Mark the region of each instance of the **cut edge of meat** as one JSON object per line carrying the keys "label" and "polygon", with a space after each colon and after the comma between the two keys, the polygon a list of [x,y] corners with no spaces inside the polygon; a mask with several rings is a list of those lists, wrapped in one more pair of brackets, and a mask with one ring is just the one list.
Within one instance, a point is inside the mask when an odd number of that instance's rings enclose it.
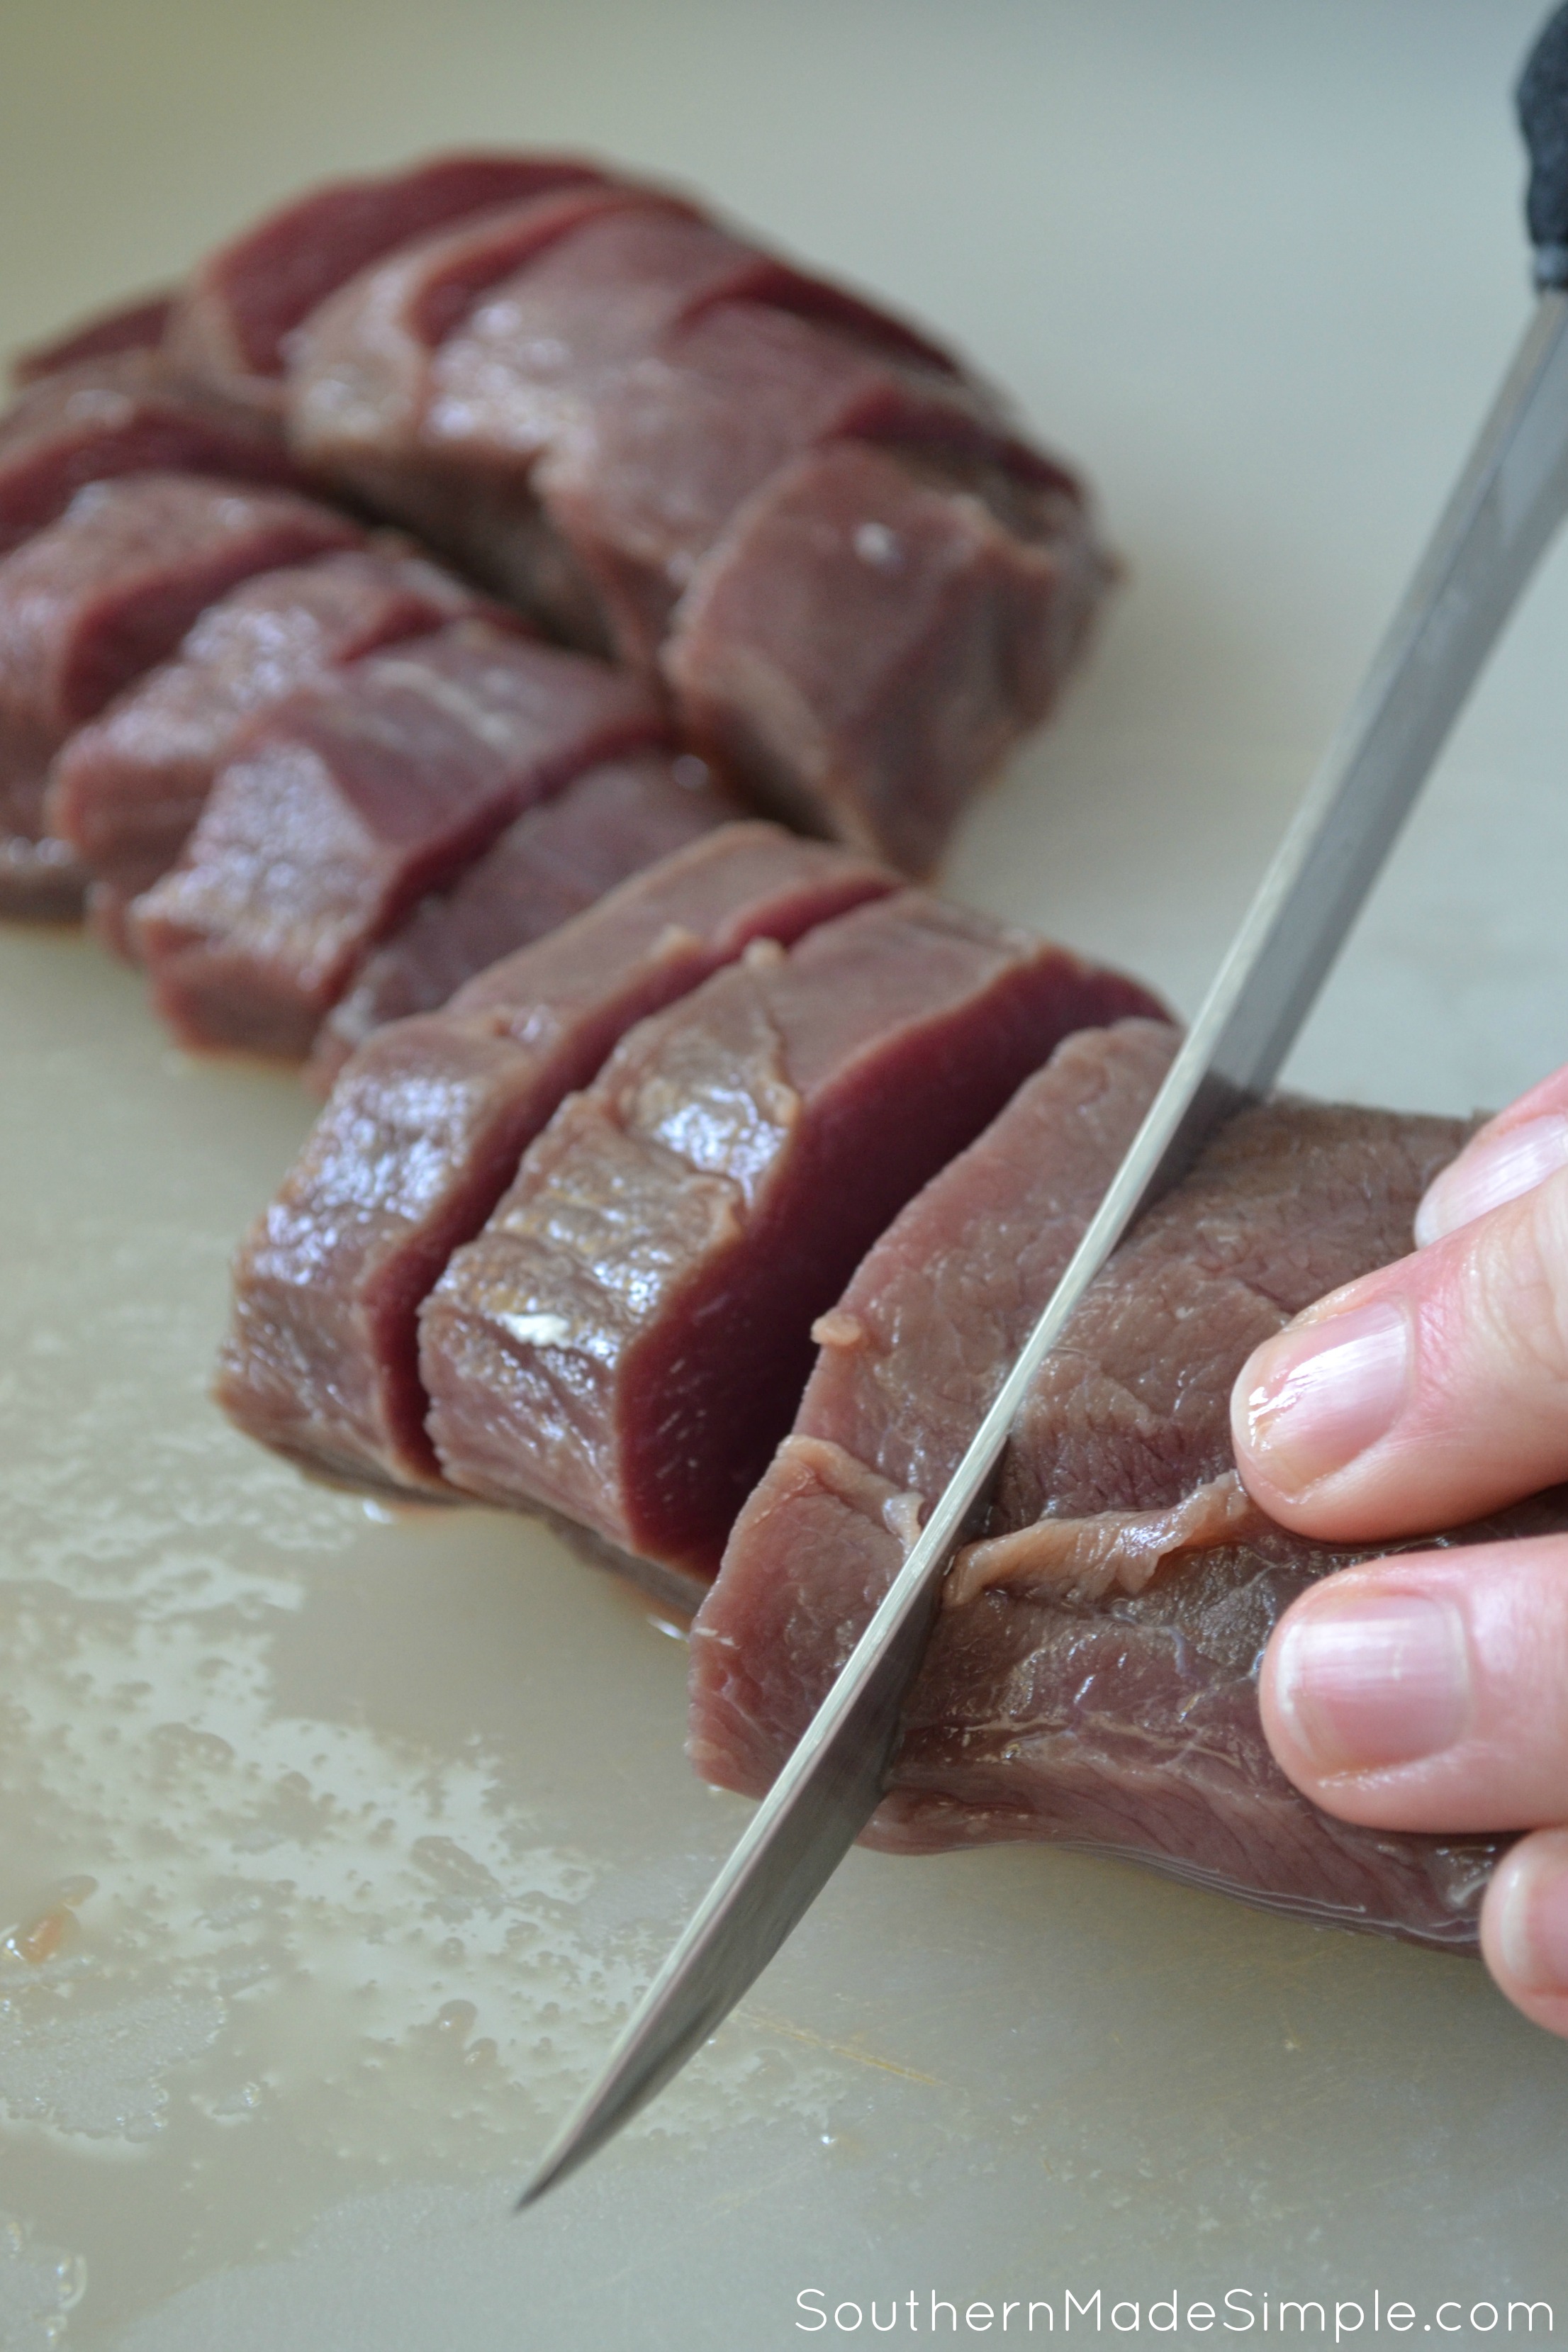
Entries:
{"label": "cut edge of meat", "polygon": [[275,1201],[252,1227],[236,1261],[234,1323],[220,1362],[217,1400],[247,1433],[348,1481],[446,1492],[428,1438],[413,1311],[460,1244],[479,1230],[516,1171],[521,1152],[572,1087],[584,1085],[629,1025],[694,986],[764,931],[794,937],[857,903],[897,889],[897,877],[850,854],[796,840],[763,823],[721,827],[633,877],[568,923],[479,976],[442,1012],[383,1029],[348,1061],[305,1149]]}
{"label": "cut edge of meat", "polygon": [[79,363],[133,351],[151,351],[162,344],[177,296],[176,289],[161,289],[93,311],[41,342],[24,347],[13,355],[10,364],[11,381],[19,387],[26,387]]}

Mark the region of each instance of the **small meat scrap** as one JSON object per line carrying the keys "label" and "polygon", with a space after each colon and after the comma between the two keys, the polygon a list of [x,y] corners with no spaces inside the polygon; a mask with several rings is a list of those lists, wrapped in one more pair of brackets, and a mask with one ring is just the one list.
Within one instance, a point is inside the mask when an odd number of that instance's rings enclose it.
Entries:
{"label": "small meat scrap", "polygon": [[150,471],[213,475],[234,480],[303,486],[277,423],[226,399],[212,388],[172,373],[153,352],[131,351],[80,361],[34,383],[0,416],[0,557],[60,516],[77,491],[89,482]]}
{"label": "small meat scrap", "polygon": [[476,212],[602,175],[592,166],[573,159],[469,152],[435,158],[384,176],[328,184],[274,211],[205,257],[181,290],[167,324],[164,345],[174,362],[263,404],[277,397],[290,333],[341,285],[409,238]]}
{"label": "small meat scrap", "polygon": [[129,905],[174,863],[204,807],[213,780],[254,718],[300,687],[384,645],[430,632],[481,605],[474,592],[398,541],[338,553],[261,573],[206,607],[169,661],[151,672],[69,739],[55,761],[44,809],[47,829],[76,849],[93,875],[89,910],[105,942],[127,953]]}
{"label": "small meat scrap", "polygon": [[627,878],[721,824],[738,822],[747,814],[693,756],[650,753],[599,764],[574,780],[553,800],[524,813],[447,892],[428,896],[371,958],[317,1036],[310,1071],[310,1084],[324,1096],[349,1055],[387,1023],[441,1007],[474,975],[559,927]]}
{"label": "small meat scrap", "polygon": [[75,854],[57,843],[42,843],[42,803],[50,763],[73,730],[98,715],[111,698],[174,650],[203,607],[247,577],[362,541],[363,533],[342,515],[287,491],[258,488],[186,475],[148,472],[90,484],[77,492],[63,515],[0,561],[0,836],[9,836],[10,855],[0,910],[26,912],[34,868],[45,880],[66,861],[85,880]]}
{"label": "small meat scrap", "polygon": [[860,857],[754,824],[728,825],[666,857],[542,939],[482,972],[444,1012],[388,1025],[349,1060],[295,1170],[243,1244],[236,1265],[234,1318],[216,1384],[219,1402],[247,1433],[325,1474],[356,1483],[444,1490],[426,1426],[426,1402],[416,1365],[416,1310],[458,1246],[476,1234],[516,1173],[521,1154],[572,1088],[586,1086],[622,1034],[763,939],[785,941],[897,887],[897,877]]}
{"label": "small meat scrap", "polygon": [[[1237,1117],[1213,1143],[1185,1182],[1147,1214],[1093,1287],[1033,1387],[1002,1465],[984,1536],[956,1561],[906,1718],[890,1786],[868,1840],[893,1852],[929,1852],[996,1840],[1043,1839],[1114,1850],[1283,1910],[1467,1948],[1495,1841],[1388,1835],[1331,1821],[1284,1781],[1264,1743],[1255,1687],[1262,1650],[1286,1606],[1314,1579],[1361,1556],[1289,1535],[1251,1506],[1236,1482],[1228,1436],[1228,1391],[1251,1349],[1321,1294],[1408,1249],[1412,1216],[1425,1186],[1466,1138],[1462,1122],[1281,1100]],[[1074,1040],[882,1237],[840,1302],[865,1336],[853,1350],[831,1334],[788,1437],[738,1519],[722,1570],[693,1630],[691,1754],[706,1778],[756,1794],[774,1777],[882,1595],[1060,1271],[1162,1076],[1172,1044],[1136,1024]],[[1458,1542],[1568,1524],[1568,1495],[1560,1493],[1439,1539]]]}
{"label": "small meat scrap", "polygon": [[662,658],[686,730],[700,747],[742,773],[757,797],[789,822],[858,843],[917,875],[931,870],[967,799],[1020,737],[1047,712],[1079,651],[1109,577],[1079,495],[1065,488],[1024,488],[1012,480],[916,464],[893,452],[847,440],[807,454],[784,468],[745,505],[700,565],[679,606]]}
{"label": "small meat scrap", "polygon": [[134,906],[133,940],[152,976],[155,1003],[182,1042],[301,1056],[368,952],[427,892],[448,886],[523,809],[556,793],[589,764],[663,740],[667,723],[658,700],[634,680],[586,656],[536,644],[484,621],[461,621],[406,646],[374,654],[289,698],[254,726],[218,776],[179,863]]}
{"label": "small meat scrap", "polygon": [[712,1576],[734,1515],[788,1423],[811,1365],[810,1325],[834,1300],[863,1251],[920,1186],[970,1140],[1067,1032],[1157,1006],[1137,984],[923,894],[907,892],[815,929],[790,952],[766,943],[625,1039],[589,1089],[562,1106],[477,1241],[458,1252],[421,1312],[421,1370],[433,1404],[428,1427],[450,1483],[485,1498],[557,1512],[620,1550],[690,1577]]}

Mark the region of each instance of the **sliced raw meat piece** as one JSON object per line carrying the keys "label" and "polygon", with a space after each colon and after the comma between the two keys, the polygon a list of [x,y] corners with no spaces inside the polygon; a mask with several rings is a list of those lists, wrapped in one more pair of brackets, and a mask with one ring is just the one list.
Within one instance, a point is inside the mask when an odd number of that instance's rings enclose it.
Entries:
{"label": "sliced raw meat piece", "polygon": [[[542,507],[603,599],[616,647],[624,658],[652,667],[676,601],[740,504],[804,448],[846,436],[952,451],[1049,470],[1021,446],[997,403],[952,373],[912,363],[818,322],[753,302],[727,302],[667,336],[588,401],[535,475]],[[1069,478],[1056,470],[1050,486],[1076,498]]]}
{"label": "sliced raw meat piece", "polygon": [[[242,580],[265,570],[357,543],[363,535],[343,517],[287,491],[253,489],[195,477],[147,473],[89,485],[79,491],[63,516],[0,561],[0,834],[15,845],[5,868],[16,888],[0,905],[12,911],[25,888],[30,845],[38,842],[43,792],[50,761],[70,732],[100,711],[110,698],[174,650],[202,608]],[[59,865],[59,851],[42,851],[31,858],[36,868]]]}
{"label": "sliced raw meat piece", "polygon": [[743,817],[742,806],[711,780],[704,764],[689,756],[649,755],[594,766],[553,799],[520,817],[447,894],[427,898],[367,964],[318,1034],[309,1076],[312,1087],[324,1095],[350,1054],[389,1022],[440,1008],[475,974],[556,929],[625,880],[718,826]]}
{"label": "sliced raw meat piece", "polygon": [[627,212],[577,230],[491,295],[433,358],[420,466],[405,468],[403,495],[420,498],[420,526],[496,590],[517,598],[572,641],[605,646],[611,641],[595,591],[538,505],[530,477],[534,461],[587,419],[594,403],[670,330],[719,302],[746,298],[833,323],[870,348],[953,378],[952,362],[902,323],[713,226],[666,205]]}
{"label": "sliced raw meat piece", "polygon": [[95,877],[89,904],[103,936],[123,952],[129,904],[174,863],[203,808],[215,775],[254,716],[332,668],[399,639],[420,635],[481,606],[475,592],[395,541],[383,547],[352,551],[265,572],[232,591],[202,612],[172,660],[155,669],[68,740],[54,764],[44,813],[50,831],[77,848]]}
{"label": "sliced raw meat piece", "polygon": [[[1111,1262],[1035,1388],[1005,1459],[986,1539],[961,1559],[910,1702],[893,1779],[868,1842],[918,1853],[998,1839],[1041,1838],[1116,1849],[1279,1907],[1459,1946],[1473,1941],[1475,1904],[1495,1844],[1375,1833],[1329,1820],[1290,1789],[1269,1759],[1258,1717],[1255,1679],[1263,1645],[1284,1607],[1313,1578],[1358,1556],[1289,1537],[1246,1503],[1231,1474],[1227,1392],[1249,1349],[1318,1296],[1405,1250],[1424,1185],[1465,1139],[1462,1123],[1282,1102],[1239,1118]],[[706,1777],[756,1793],[774,1776],[870,1615],[1060,1269],[1160,1077],[1168,1049],[1147,1033],[1126,1029],[1073,1043],[885,1234],[819,1332],[824,1349],[792,1433],[742,1512],[693,1635],[692,1756]],[[1448,1539],[1568,1523],[1562,1493]]]}
{"label": "sliced raw meat piece", "polygon": [[715,226],[666,208],[625,213],[579,229],[491,294],[437,354],[424,435],[427,445],[475,464],[525,467],[556,443],[607,375],[648,352],[669,330],[717,302],[750,299],[837,322],[868,343],[951,372],[952,359],[910,329],[844,291],[816,279]]}
{"label": "sliced raw meat piece", "polygon": [[183,1043],[300,1055],[366,954],[427,891],[447,887],[520,814],[603,758],[664,740],[666,723],[657,700],[630,678],[586,657],[527,642],[484,622],[458,622],[405,649],[375,654],[290,698],[256,723],[217,778],[180,863],[135,904],[132,929],[153,979],[155,1003]]}
{"label": "sliced raw meat piece", "polygon": [[790,822],[866,845],[917,876],[932,868],[966,800],[1019,736],[1044,716],[1077,655],[1110,575],[1079,499],[1064,490],[1032,494],[1031,536],[1008,527],[982,493],[871,446],[844,442],[805,455],[782,469],[736,516],[681,600],[662,658],[686,730]]}
{"label": "sliced raw meat piece", "polygon": [[0,557],[58,518],[84,484],[117,476],[151,471],[194,473],[301,487],[301,478],[276,424],[189,379],[175,377],[153,354],[133,352],[82,362],[35,383],[0,418]]}
{"label": "sliced raw meat piece", "polygon": [[915,1190],[973,1136],[1067,1032],[1119,1013],[1158,1009],[1141,987],[1054,948],[919,893],[907,892],[817,929],[792,951],[765,945],[625,1040],[589,1090],[562,1107],[478,1239],[458,1253],[421,1313],[421,1371],[432,1402],[429,1431],[451,1483],[490,1500],[547,1507],[617,1547],[689,1577],[713,1574],[733,1517],[786,1428],[811,1365],[811,1319],[831,1304],[864,1249]]}
{"label": "sliced raw meat piece", "polygon": [[363,489],[387,512],[407,493],[401,478],[417,442],[429,396],[431,357],[497,281],[510,278],[559,238],[606,212],[668,204],[673,212],[691,218],[691,207],[631,184],[585,183],[481,214],[399,247],[392,256],[350,280],[311,314],[292,342],[286,395],[289,436],[293,446],[322,471]]}
{"label": "sliced raw meat piece", "polygon": [[323,1472],[359,1482],[440,1488],[416,1365],[416,1311],[456,1246],[477,1233],[515,1172],[521,1153],[571,1088],[584,1086],[630,1024],[689,991],[760,937],[791,941],[814,925],[896,887],[896,877],[851,854],[797,840],[767,824],[730,826],[661,861],[567,924],[485,972],[443,1013],[395,1024],[353,1057],[279,1198],[252,1228],[237,1260],[235,1317],[216,1385],[219,1401],[244,1430]]}
{"label": "sliced raw meat piece", "polygon": [[198,267],[178,298],[164,340],[172,357],[194,371],[264,398],[284,369],[286,339],[335,289],[409,238],[471,213],[605,175],[573,159],[479,152],[439,157],[385,176],[327,184],[270,215],[214,252]]}
{"label": "sliced raw meat piece", "polygon": [[162,342],[175,298],[172,292],[158,292],[88,317],[45,343],[28,348],[15,357],[10,367],[14,383],[24,386],[82,362],[132,352],[152,351]]}

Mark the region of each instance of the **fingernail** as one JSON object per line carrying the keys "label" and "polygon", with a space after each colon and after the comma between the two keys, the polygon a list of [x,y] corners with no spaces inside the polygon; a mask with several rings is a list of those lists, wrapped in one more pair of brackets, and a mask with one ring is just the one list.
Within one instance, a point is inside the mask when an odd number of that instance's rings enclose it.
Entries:
{"label": "fingernail", "polygon": [[1491,1139],[1473,1145],[1431,1182],[1417,1210],[1414,1230],[1417,1246],[1426,1246],[1496,1207],[1528,1192],[1568,1164],[1568,1118],[1549,1114],[1523,1123]]}
{"label": "fingernail", "polygon": [[1310,1607],[1284,1625],[1274,1659],[1275,1704],[1315,1771],[1327,1777],[1412,1762],[1449,1748],[1463,1733],[1468,1712],[1468,1661],[1462,1622],[1449,1604],[1410,1596]]}
{"label": "fingernail", "polygon": [[1568,1991],[1568,1842],[1560,1837],[1539,1839],[1539,1851],[1522,1857],[1507,1882],[1499,1929],[1500,1952],[1505,1967],[1525,1990],[1544,1993]]}
{"label": "fingernail", "polygon": [[1297,1496],[1356,1458],[1386,1432],[1404,1407],[1408,1379],[1409,1337],[1405,1317],[1396,1304],[1384,1301],[1291,1328],[1257,1352],[1245,1396],[1246,1440],[1255,1465],[1283,1492]]}

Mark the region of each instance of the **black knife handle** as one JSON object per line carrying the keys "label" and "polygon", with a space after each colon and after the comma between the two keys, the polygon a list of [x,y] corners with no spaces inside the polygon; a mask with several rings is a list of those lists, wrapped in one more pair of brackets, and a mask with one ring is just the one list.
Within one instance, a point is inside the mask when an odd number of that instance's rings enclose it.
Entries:
{"label": "black knife handle", "polygon": [[1526,206],[1528,228],[1535,251],[1535,280],[1539,289],[1568,287],[1568,0],[1555,10],[1538,37],[1517,84],[1517,113],[1530,158],[1531,171]]}

